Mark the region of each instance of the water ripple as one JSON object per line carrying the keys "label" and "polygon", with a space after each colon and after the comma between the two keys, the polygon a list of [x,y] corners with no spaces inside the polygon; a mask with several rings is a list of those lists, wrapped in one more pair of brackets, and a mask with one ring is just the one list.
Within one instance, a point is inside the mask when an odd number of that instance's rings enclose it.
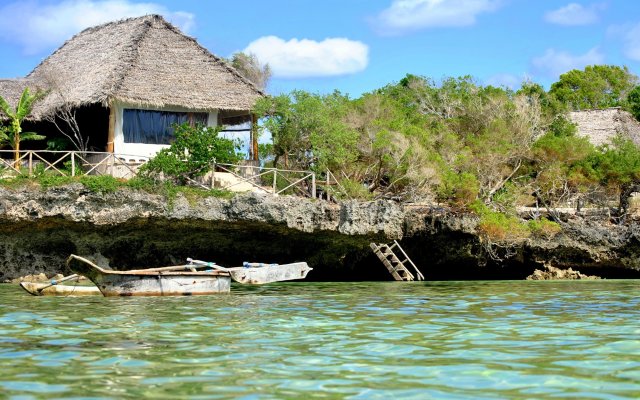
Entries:
{"label": "water ripple", "polygon": [[640,308],[639,281],[604,281],[596,282],[438,282],[409,284],[397,283],[288,283],[255,287],[233,287],[231,295],[179,298],[30,298],[13,285],[0,285],[0,391],[11,399],[65,398],[110,399],[139,397],[204,399],[221,398],[258,399],[307,398],[400,399],[453,399],[558,398],[631,399],[640,397]]}

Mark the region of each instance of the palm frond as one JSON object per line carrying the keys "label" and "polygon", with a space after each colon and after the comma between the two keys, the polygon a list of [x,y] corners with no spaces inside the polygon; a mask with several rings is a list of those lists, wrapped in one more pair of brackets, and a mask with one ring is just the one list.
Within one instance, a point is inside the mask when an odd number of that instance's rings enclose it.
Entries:
{"label": "palm frond", "polygon": [[5,126],[1,126],[3,127],[0,127],[0,146],[5,146],[3,145],[7,144],[12,148],[14,148],[14,136],[9,128]]}
{"label": "palm frond", "polygon": [[34,132],[22,132],[20,136],[20,140],[22,141],[29,140],[42,140],[46,138],[46,136],[38,134]]}
{"label": "palm frond", "polygon": [[33,106],[34,102],[40,99],[44,96],[44,93],[39,91],[32,95],[27,86],[23,91],[16,107],[16,118],[21,121],[25,118],[31,113]]}
{"label": "palm frond", "polygon": [[8,102],[1,96],[0,97],[0,110],[9,117],[13,119],[14,113],[14,112]]}

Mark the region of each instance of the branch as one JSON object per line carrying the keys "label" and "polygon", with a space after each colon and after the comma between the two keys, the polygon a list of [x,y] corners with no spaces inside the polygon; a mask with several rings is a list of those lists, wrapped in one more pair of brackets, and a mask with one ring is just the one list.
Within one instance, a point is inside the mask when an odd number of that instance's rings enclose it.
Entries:
{"label": "branch", "polygon": [[508,176],[493,187],[489,192],[486,197],[486,202],[490,202],[491,201],[494,194],[499,190],[512,178],[522,165],[522,161],[520,158],[517,163],[517,164],[513,170]]}

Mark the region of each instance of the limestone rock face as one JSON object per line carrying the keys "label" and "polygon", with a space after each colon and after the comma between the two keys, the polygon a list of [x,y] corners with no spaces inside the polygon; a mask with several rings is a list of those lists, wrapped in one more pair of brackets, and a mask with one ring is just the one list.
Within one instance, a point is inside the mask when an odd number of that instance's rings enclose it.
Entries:
{"label": "limestone rock face", "polygon": [[64,262],[70,253],[83,254],[102,264],[119,268],[158,266],[181,263],[188,257],[220,261],[233,265],[246,261],[281,262],[316,259],[318,263],[337,265],[347,252],[366,248],[371,240],[385,240],[402,237],[404,218],[402,207],[396,203],[388,201],[337,204],[288,196],[275,196],[251,193],[241,194],[229,199],[210,197],[188,199],[180,194],[170,201],[162,196],[134,190],[119,190],[113,193],[93,193],[79,183],[67,186],[45,189],[36,188],[0,189],[0,281],[28,274],[66,272]]}
{"label": "limestone rock face", "polygon": [[229,200],[212,197],[203,198],[193,203],[180,194],[171,204],[162,196],[131,190],[120,190],[114,193],[93,193],[78,184],[44,190],[12,190],[0,187],[0,220],[21,222],[55,218],[67,221],[88,223],[98,226],[117,225],[133,219],[148,218],[160,218],[173,220],[228,221],[258,222],[284,225],[289,228],[305,232],[329,230],[351,235],[383,234],[401,238],[404,214],[400,205],[390,201],[360,202],[353,201],[339,205],[320,200],[310,200],[297,197],[250,193],[238,195]]}
{"label": "limestone rock face", "polygon": [[0,188],[0,282],[31,274],[69,274],[64,263],[69,254],[78,254],[115,269],[157,267],[184,263],[187,257],[215,262],[224,266],[238,266],[244,261],[275,263],[307,261],[313,269],[308,280],[390,280],[390,274],[368,248],[370,242],[387,243],[397,239],[428,280],[451,279],[524,279],[549,262],[563,270],[573,267],[586,274],[606,277],[640,277],[640,222],[630,218],[625,225],[612,224],[606,213],[592,216],[569,215],[563,220],[561,233],[551,238],[530,238],[510,243],[508,252],[494,247],[494,253],[503,256],[498,261],[487,250],[487,243],[477,235],[477,216],[427,204],[402,204],[384,200],[368,202],[349,201],[337,204],[319,200],[248,193],[225,199],[213,197],[189,198],[179,195],[173,199],[140,191],[122,189],[112,193],[94,193],[78,183],[68,186],[44,189],[38,187]]}

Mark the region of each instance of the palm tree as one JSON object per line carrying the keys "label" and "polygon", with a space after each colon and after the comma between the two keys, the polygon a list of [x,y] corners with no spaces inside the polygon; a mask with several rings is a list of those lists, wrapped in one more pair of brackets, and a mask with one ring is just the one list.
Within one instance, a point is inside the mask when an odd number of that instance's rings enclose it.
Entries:
{"label": "palm tree", "polygon": [[0,144],[8,143],[14,151],[14,167],[19,170],[19,162],[20,142],[26,140],[41,140],[46,137],[33,132],[22,132],[21,122],[31,113],[35,102],[43,98],[45,93],[39,91],[32,95],[27,86],[23,91],[17,104],[15,110],[11,108],[8,102],[0,95],[0,111],[8,117],[9,121],[9,125],[0,130]]}

